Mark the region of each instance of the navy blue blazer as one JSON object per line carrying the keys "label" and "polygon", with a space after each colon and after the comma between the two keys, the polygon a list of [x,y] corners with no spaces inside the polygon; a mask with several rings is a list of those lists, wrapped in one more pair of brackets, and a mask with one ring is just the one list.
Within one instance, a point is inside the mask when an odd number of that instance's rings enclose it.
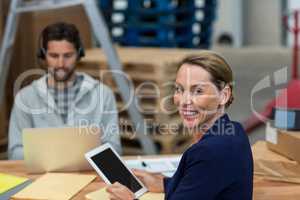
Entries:
{"label": "navy blue blazer", "polygon": [[225,113],[215,123],[204,135],[198,142],[185,151],[180,162],[177,170],[173,177],[164,179],[165,199],[170,200],[252,200],[253,184],[253,161],[251,147],[247,136],[243,128],[239,123],[231,121]]}

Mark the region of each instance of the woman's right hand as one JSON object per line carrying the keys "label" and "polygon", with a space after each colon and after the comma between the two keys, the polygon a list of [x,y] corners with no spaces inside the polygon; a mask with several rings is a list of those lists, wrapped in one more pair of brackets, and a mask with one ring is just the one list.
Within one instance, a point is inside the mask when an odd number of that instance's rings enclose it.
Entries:
{"label": "woman's right hand", "polygon": [[109,194],[109,199],[112,200],[134,200],[135,194],[131,191],[125,186],[117,182],[113,183],[115,184],[109,185],[107,186],[106,190]]}
{"label": "woman's right hand", "polygon": [[143,183],[150,192],[162,193],[164,192],[164,188],[163,181],[164,177],[162,174],[156,173],[151,173],[141,170],[134,169],[133,172]]}

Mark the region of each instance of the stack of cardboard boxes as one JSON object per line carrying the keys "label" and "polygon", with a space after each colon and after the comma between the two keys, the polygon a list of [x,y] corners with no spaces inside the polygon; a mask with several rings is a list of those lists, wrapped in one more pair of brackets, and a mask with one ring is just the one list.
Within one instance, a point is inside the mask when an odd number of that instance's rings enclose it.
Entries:
{"label": "stack of cardboard boxes", "polygon": [[255,166],[255,174],[263,177],[269,180],[287,182],[300,184],[300,132],[277,129],[271,126],[270,123],[267,123],[266,134],[266,144],[258,143],[254,146],[253,150]]}
{"label": "stack of cardboard boxes", "polygon": [[[270,124],[268,124],[267,132],[265,133],[269,136],[267,136],[267,145],[269,149],[278,153],[292,160],[296,161],[300,164],[300,131],[289,131],[277,129],[270,127]],[[269,134],[273,135],[274,140],[270,139]]]}

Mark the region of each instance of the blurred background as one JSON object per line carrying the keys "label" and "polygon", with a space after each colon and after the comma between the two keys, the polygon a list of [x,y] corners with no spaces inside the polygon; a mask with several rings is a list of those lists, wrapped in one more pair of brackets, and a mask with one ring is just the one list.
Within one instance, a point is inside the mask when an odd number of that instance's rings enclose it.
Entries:
{"label": "blurred background", "polygon": [[[201,49],[211,49],[220,53],[227,59],[233,70],[235,78],[235,101],[228,111],[232,119],[244,123],[253,113],[262,111],[270,100],[275,97],[277,91],[286,85],[275,86],[274,82],[270,82],[270,86],[260,91],[252,91],[259,81],[266,77],[273,77],[276,71],[287,67],[287,73],[282,75],[290,79],[290,68],[292,61],[292,52],[293,40],[292,33],[285,28],[283,18],[288,13],[300,7],[300,2],[296,0],[137,0],[98,0],[98,7],[102,12],[124,68],[124,72],[131,78],[137,89],[143,82],[156,83],[161,92],[158,98],[153,92],[153,87],[143,87],[140,91],[143,97],[139,98],[139,104],[142,113],[149,126],[150,135],[160,153],[169,153],[182,152],[190,143],[190,136],[182,134],[184,132],[176,113],[171,115],[165,113],[164,109],[172,106],[170,102],[161,103],[165,97],[172,93],[172,89],[164,86],[165,81],[174,80],[176,72],[176,63],[185,56],[189,54],[196,54]],[[89,22],[82,7],[76,6],[75,7],[22,14],[21,16],[5,89],[5,99],[1,105],[0,136],[0,158],[6,158],[8,124],[10,113],[14,98],[13,89],[14,84],[19,75],[30,69],[41,68],[36,57],[39,35],[43,28],[49,24],[58,21],[64,21],[73,23],[79,28],[86,51],[86,57],[78,64],[78,70],[86,72],[96,78],[101,80],[101,70],[108,69],[107,62],[100,45],[93,36]],[[125,154],[143,154],[140,143],[136,138],[132,138],[132,125],[126,110],[120,112],[120,124],[122,132],[122,142]],[[0,0],[0,38],[2,38],[9,7],[10,0]],[[260,127],[248,132],[251,143],[265,138],[265,127],[263,123]],[[102,81],[114,89],[120,109],[124,103],[121,99],[118,90],[111,76],[106,75]],[[160,124],[169,124],[171,123],[178,124],[180,128],[165,128],[161,129]],[[29,77],[23,85],[30,83],[35,77]],[[292,27],[293,22],[290,17],[289,23]]]}

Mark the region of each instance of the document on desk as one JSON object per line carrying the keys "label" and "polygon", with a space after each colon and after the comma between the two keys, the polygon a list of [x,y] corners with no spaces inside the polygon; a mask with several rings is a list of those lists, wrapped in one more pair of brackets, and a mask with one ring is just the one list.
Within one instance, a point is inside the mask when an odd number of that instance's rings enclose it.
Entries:
{"label": "document on desk", "polygon": [[175,156],[173,157],[164,158],[160,158],[144,159],[140,158],[132,160],[126,160],[125,162],[127,166],[131,169],[138,169],[145,170],[149,172],[156,173],[161,173],[169,177],[173,176],[173,175],[177,169],[181,158],[181,156]]}
{"label": "document on desk", "polygon": [[[96,191],[88,194],[86,195],[86,199],[89,200],[109,200],[109,195],[106,191],[106,188],[102,188],[102,189]],[[148,192],[139,198],[139,200],[164,200],[164,193],[155,193]]]}
{"label": "document on desk", "polygon": [[13,196],[12,195],[12,199],[17,200],[23,200],[28,199],[33,200],[50,199],[55,200],[53,199],[59,200],[63,199],[66,200],[72,198],[76,194],[83,188],[95,179],[97,177],[94,175],[72,174],[60,173],[49,173],[44,175],[35,181],[30,185]]}
{"label": "document on desk", "polygon": [[15,187],[27,181],[28,180],[27,178],[15,176],[7,174],[1,173],[0,174],[0,194],[2,194]]}

